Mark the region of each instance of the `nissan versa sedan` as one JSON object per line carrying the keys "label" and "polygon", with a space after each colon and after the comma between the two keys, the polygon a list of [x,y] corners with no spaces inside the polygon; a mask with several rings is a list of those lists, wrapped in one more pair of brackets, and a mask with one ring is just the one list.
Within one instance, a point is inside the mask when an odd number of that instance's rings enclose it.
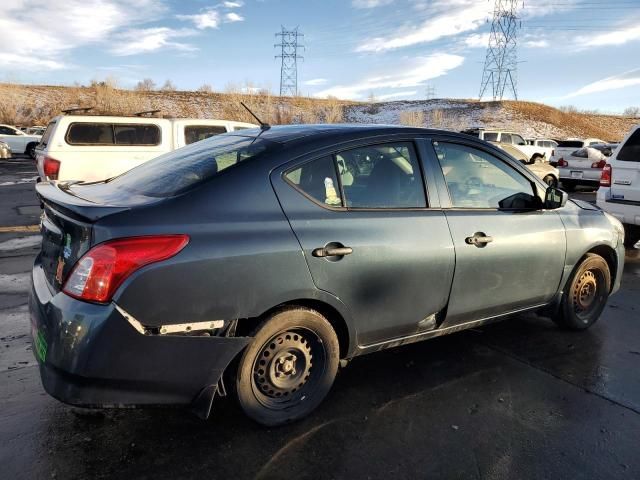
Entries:
{"label": "nissan versa sedan", "polygon": [[42,248],[34,264],[30,302],[34,348],[45,390],[57,399],[76,406],[109,407],[174,404],[189,405],[199,416],[208,417],[215,396],[234,392],[245,414],[263,425],[278,425],[298,419],[314,410],[330,390],[341,360],[478,326],[518,312],[538,311],[566,329],[585,330],[598,319],[610,294],[619,289],[624,257],[624,233],[620,222],[588,203],[568,200],[564,192],[548,186],[507,153],[477,138],[442,131],[386,126],[265,126],[214,137],[156,158],[116,178],[97,183],[45,182],[36,185],[42,204]]}

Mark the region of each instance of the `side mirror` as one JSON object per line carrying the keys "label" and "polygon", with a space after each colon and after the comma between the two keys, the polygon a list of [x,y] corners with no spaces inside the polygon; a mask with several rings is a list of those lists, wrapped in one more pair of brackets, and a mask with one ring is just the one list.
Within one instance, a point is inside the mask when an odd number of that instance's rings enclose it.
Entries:
{"label": "side mirror", "polygon": [[556,209],[561,208],[565,206],[569,198],[567,193],[555,187],[548,187],[545,194],[545,198],[544,207],[547,209]]}

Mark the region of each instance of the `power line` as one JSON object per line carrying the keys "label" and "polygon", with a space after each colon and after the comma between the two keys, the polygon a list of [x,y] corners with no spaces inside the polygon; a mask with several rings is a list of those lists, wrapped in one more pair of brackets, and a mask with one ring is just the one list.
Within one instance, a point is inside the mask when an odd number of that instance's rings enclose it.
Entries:
{"label": "power line", "polygon": [[274,34],[280,38],[280,43],[273,46],[281,49],[281,53],[274,58],[282,58],[281,67],[280,92],[280,96],[296,96],[298,93],[297,80],[297,60],[305,58],[298,54],[298,48],[304,49],[304,46],[298,43],[298,38],[305,36],[298,32],[298,27],[292,30],[287,30],[282,25],[281,32]]}
{"label": "power line", "polygon": [[506,87],[511,90],[513,96],[517,101],[517,43],[516,39],[517,29],[517,0],[495,0],[492,24],[484,66],[479,98],[481,99],[490,85],[494,101],[498,99],[502,100]]}

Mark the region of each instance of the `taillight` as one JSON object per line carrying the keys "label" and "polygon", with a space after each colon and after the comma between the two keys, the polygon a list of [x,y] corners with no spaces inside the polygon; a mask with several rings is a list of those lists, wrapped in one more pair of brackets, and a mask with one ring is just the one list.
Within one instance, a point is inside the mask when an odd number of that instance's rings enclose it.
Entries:
{"label": "taillight", "polygon": [[562,158],[560,158],[557,163],[557,166],[560,167],[566,167],[568,166],[568,162]]}
{"label": "taillight", "polygon": [[600,186],[604,186],[607,187],[611,186],[612,172],[612,168],[610,164],[605,164],[602,170],[600,180]]}
{"label": "taillight", "polygon": [[52,180],[57,180],[59,172],[61,162],[46,155],[43,160],[43,167],[44,173],[46,178]]}
{"label": "taillight", "polygon": [[604,159],[597,162],[592,163],[591,168],[604,168],[604,167],[606,164],[606,159],[605,161]]}
{"label": "taillight", "polygon": [[180,252],[187,244],[190,238],[186,235],[162,235],[160,236],[145,236],[116,239],[97,245],[90,250],[77,262],[65,283],[63,290],[66,294],[78,299],[92,302],[105,303],[109,302],[117,289],[127,277],[144,266],[170,258]]}

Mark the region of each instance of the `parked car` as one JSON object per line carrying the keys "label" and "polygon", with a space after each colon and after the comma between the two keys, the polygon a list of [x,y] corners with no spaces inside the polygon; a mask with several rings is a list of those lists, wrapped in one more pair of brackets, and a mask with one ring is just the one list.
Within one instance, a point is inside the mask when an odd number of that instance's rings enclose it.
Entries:
{"label": "parked car", "polygon": [[563,188],[568,191],[572,191],[579,185],[598,187],[602,170],[606,163],[607,155],[611,156],[611,148],[606,144],[594,144],[591,146],[581,148],[569,154],[565,154],[557,163]]}
{"label": "parked car", "polygon": [[640,124],[633,128],[607,161],[603,169],[597,194],[597,205],[605,211],[616,217],[624,224],[626,235],[626,245],[632,248],[640,239]]}
{"label": "parked car", "polygon": [[599,144],[605,144],[608,142],[594,138],[581,139],[577,138],[570,138],[558,141],[558,144],[554,150],[554,154],[550,160],[551,165],[557,166],[558,162],[563,159],[565,155],[569,155],[573,152],[579,149]]}
{"label": "parked car", "polygon": [[12,157],[12,153],[11,149],[7,143],[0,141],[0,159],[8,159]]}
{"label": "parked car", "polygon": [[518,133],[496,130],[474,129],[470,129],[460,132],[469,135],[476,136],[483,140],[491,142],[497,142],[511,144],[516,146],[522,151],[528,155],[528,160],[532,160],[542,158],[549,160],[550,156],[550,152],[547,151],[547,148],[540,145],[528,145],[526,140]]}
{"label": "parked car", "polygon": [[116,176],[152,158],[217,134],[243,129],[254,128],[254,124],[222,120],[200,119],[170,119],[143,117],[95,116],[83,115],[63,115],[54,118],[49,124],[40,144],[36,148],[37,169],[40,179],[74,180],[79,181],[99,181]]}
{"label": "parked car", "polygon": [[529,160],[527,154],[514,145],[497,142],[491,142],[525,165],[536,175],[544,181],[549,186],[557,187],[559,182],[559,172],[557,168],[552,166],[546,161],[538,157],[534,160]]}
{"label": "parked car", "polygon": [[610,295],[619,289],[624,261],[623,228],[619,221],[586,202],[568,200],[567,193],[546,185],[521,164],[491,144],[459,134],[415,128],[362,125],[307,126],[299,125],[248,130],[217,136],[153,159],[110,181],[91,184],[42,181],[35,189],[45,207],[42,219],[42,248],[33,266],[30,302],[34,347],[44,388],[56,399],[79,406],[187,404],[204,417],[209,416],[214,396],[224,395],[230,382],[245,414],[265,425],[278,425],[301,418],[315,409],[329,392],[341,360],[431,338],[501,319],[516,312],[535,311],[550,315],[560,326],[583,330],[597,321]]}
{"label": "parked car", "polygon": [[554,140],[546,138],[527,138],[526,140],[527,144],[537,147],[538,150],[543,152],[546,162],[550,161],[554,154],[555,149],[559,143]]}
{"label": "parked car", "polygon": [[14,153],[22,153],[30,155],[33,158],[35,158],[35,148],[41,137],[38,135],[29,135],[15,127],[8,125],[0,125],[0,141],[6,142]]}

